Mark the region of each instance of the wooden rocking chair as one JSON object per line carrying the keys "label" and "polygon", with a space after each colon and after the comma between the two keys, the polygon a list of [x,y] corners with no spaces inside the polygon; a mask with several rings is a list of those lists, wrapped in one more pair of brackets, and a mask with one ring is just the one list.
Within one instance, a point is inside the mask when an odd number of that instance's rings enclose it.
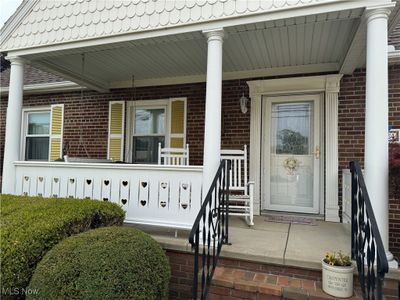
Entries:
{"label": "wooden rocking chair", "polygon": [[247,223],[250,227],[254,225],[253,211],[254,191],[254,182],[248,182],[247,161],[247,145],[244,145],[244,150],[221,150],[221,159],[229,160],[231,163],[231,168],[229,174],[229,187],[230,191],[229,198],[229,214],[236,216],[244,216]]}
{"label": "wooden rocking chair", "polygon": [[186,148],[163,148],[161,147],[161,143],[159,143],[158,146],[158,164],[161,165],[189,165],[189,146],[190,145],[186,144]]}

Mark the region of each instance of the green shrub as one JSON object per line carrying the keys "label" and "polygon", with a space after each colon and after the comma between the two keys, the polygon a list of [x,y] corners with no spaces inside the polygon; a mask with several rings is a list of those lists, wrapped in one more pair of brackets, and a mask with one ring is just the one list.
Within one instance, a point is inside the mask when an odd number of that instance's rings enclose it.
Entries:
{"label": "green shrub", "polygon": [[168,260],[159,244],[148,235],[138,230],[128,227],[108,227],[88,231],[84,233],[67,238],[52,248],[38,265],[28,288],[39,291],[37,295],[28,295],[28,299],[167,299],[170,270]]}
{"label": "green shrub", "polygon": [[0,201],[1,211],[0,216],[1,236],[1,251],[0,256],[2,297],[11,298],[22,298],[14,293],[21,292],[28,284],[35,268],[46,252],[65,237],[97,227],[122,224],[124,217],[124,212],[118,205],[106,202],[90,200],[64,199],[48,199],[33,197],[26,197],[6,195],[0,195]]}

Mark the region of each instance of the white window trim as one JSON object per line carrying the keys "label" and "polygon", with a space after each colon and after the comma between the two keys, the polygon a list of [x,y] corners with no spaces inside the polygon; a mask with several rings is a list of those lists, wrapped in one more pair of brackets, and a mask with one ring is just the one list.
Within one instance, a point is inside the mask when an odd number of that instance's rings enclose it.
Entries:
{"label": "white window trim", "polygon": [[48,162],[50,158],[50,146],[51,128],[49,128],[49,134],[32,135],[28,135],[27,131],[28,129],[28,114],[31,113],[48,112],[50,115],[50,122],[49,126],[51,126],[51,106],[40,106],[38,107],[27,107],[22,109],[22,117],[23,123],[21,129],[21,143],[20,152],[19,156],[21,161],[25,161],[26,147],[26,137],[32,136],[39,137],[48,137],[49,139],[49,145]]}
{"label": "white window trim", "polygon": [[[170,138],[168,125],[170,124],[170,99],[159,99],[157,100],[147,100],[131,101],[127,101],[126,120],[126,127],[127,125],[125,144],[126,149],[125,154],[125,161],[132,163],[133,145],[133,126],[135,123],[135,119],[134,110],[137,108],[146,108],[153,109],[160,108],[165,109],[166,118],[165,119],[165,133],[163,136],[165,136],[165,146],[168,147]],[[161,136],[160,134],[147,134],[142,136]]]}

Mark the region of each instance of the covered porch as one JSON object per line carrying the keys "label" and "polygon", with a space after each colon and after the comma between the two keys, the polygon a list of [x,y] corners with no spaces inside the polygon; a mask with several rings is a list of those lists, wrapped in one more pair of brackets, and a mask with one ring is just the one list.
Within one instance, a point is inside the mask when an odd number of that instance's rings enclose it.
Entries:
{"label": "covered porch", "polygon": [[[316,187],[313,200],[316,204],[311,217],[340,223],[338,187],[338,98],[341,74],[350,74],[358,67],[364,67],[363,57],[367,51],[366,163],[366,173],[372,200],[386,248],[388,239],[387,168],[385,164],[388,86],[387,81],[387,20],[392,4],[365,8],[363,1],[345,2],[333,2],[329,5],[274,11],[265,18],[255,15],[229,22],[223,20],[196,27],[168,28],[160,33],[123,35],[22,49],[7,52],[11,63],[11,73],[7,118],[2,193],[108,200],[120,204],[127,210],[127,222],[166,226],[171,228],[190,229],[219,166],[222,139],[224,127],[222,115],[223,80],[249,81],[248,87],[233,88],[237,94],[250,98],[247,128],[241,132],[249,135],[248,142],[250,149],[249,177],[255,184],[254,194],[255,214],[261,214],[265,192],[262,175],[271,167],[262,163],[265,136],[263,129],[263,99],[267,96],[310,94],[321,96],[316,101],[320,103],[321,124],[326,124],[319,133],[321,143],[309,146],[308,154],[320,173],[313,175],[321,179]],[[115,132],[109,126],[107,139],[109,158],[125,162],[113,164],[46,162],[25,162],[22,150],[23,138],[23,70],[26,62],[62,76],[82,86],[82,94],[88,89],[96,91],[103,99],[124,90],[128,92],[119,100],[121,107],[120,129]],[[204,125],[199,130],[205,133],[201,145],[201,166],[159,166],[148,164],[135,164],[132,160],[132,127],[125,128],[132,120],[125,122],[125,102],[149,101],[151,94],[136,98],[136,89],[205,82],[205,98]],[[294,251],[295,235],[308,234],[296,226],[267,223],[260,216],[255,227],[256,236],[246,235],[254,229],[243,229],[241,224],[234,227],[232,239],[236,243],[222,251],[252,255],[261,259],[297,263],[320,260],[319,249],[310,258]],[[342,249],[350,246],[344,224],[318,223],[318,234],[309,238],[323,237],[330,234],[330,230],[339,232],[343,242]],[[256,240],[265,234],[277,238],[276,248],[265,252],[263,243],[269,243],[269,238],[260,238],[261,243],[252,251],[246,252],[246,238],[251,236]],[[58,141],[56,155],[62,156],[63,135],[57,131],[52,138]],[[171,138],[187,139],[188,133],[172,133],[166,139],[171,143]],[[155,101],[171,101],[173,97],[161,96]],[[185,98],[185,89],[175,92]],[[271,79],[278,77],[300,77],[293,79]],[[97,28],[102,35],[105,29],[103,25]],[[191,123],[204,122],[193,117]],[[330,244],[319,243],[325,250]],[[111,105],[107,113],[112,115]],[[239,106],[239,97],[234,105]],[[197,126],[191,133],[196,134]],[[324,74],[315,77],[311,74]]]}

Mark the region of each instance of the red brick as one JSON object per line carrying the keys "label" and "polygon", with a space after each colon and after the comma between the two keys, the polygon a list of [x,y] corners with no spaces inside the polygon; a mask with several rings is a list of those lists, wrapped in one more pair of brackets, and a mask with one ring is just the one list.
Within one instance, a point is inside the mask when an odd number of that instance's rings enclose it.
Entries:
{"label": "red brick", "polygon": [[229,295],[230,293],[230,289],[228,288],[215,286],[211,286],[209,292],[210,294],[223,295]]}
{"label": "red brick", "polygon": [[220,276],[213,278],[213,284],[216,286],[218,286],[232,288],[234,287],[234,282],[233,278],[228,278]]}
{"label": "red brick", "polygon": [[272,295],[279,296],[281,295],[281,286],[269,284],[267,283],[263,283],[259,285],[258,291],[262,294]]}
{"label": "red brick", "polygon": [[256,292],[258,291],[259,283],[251,281],[241,280],[237,280],[239,281],[235,281],[234,286],[235,290],[239,290],[251,292]]}
{"label": "red brick", "polygon": [[303,279],[302,281],[302,285],[304,289],[311,290],[315,290],[316,287],[315,282],[316,281],[308,280]]}
{"label": "red brick", "polygon": [[256,293],[252,292],[245,291],[239,290],[233,290],[230,296],[237,297],[244,299],[256,299]]}
{"label": "red brick", "polygon": [[300,279],[295,279],[291,278],[289,281],[289,285],[292,287],[297,288],[302,288],[302,283]]}
{"label": "red brick", "polygon": [[256,273],[256,275],[254,277],[254,281],[257,282],[265,282],[267,277],[267,275],[262,273]]}
{"label": "red brick", "polygon": [[289,285],[289,277],[285,276],[278,276],[278,285],[286,286]]}

